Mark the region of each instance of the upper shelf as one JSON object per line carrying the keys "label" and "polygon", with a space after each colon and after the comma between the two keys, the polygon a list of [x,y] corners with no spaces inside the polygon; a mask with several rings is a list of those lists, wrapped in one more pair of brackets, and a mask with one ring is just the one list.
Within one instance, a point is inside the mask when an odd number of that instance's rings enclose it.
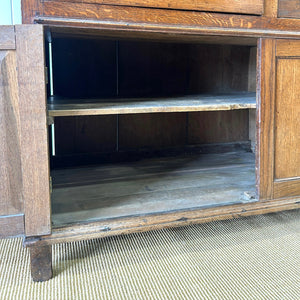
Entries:
{"label": "upper shelf", "polygon": [[53,97],[48,98],[48,114],[53,117],[64,116],[104,115],[111,114],[149,113],[164,112],[182,112],[205,111],[230,110],[254,108],[256,107],[256,97],[254,92],[239,92],[241,93],[221,94],[192,95],[181,97],[159,98],[151,98],[95,99],[80,99]]}

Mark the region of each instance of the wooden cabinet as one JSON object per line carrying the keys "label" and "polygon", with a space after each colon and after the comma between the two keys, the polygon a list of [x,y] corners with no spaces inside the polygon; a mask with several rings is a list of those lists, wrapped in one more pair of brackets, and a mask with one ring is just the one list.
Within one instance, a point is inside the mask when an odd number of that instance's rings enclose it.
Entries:
{"label": "wooden cabinet", "polygon": [[[1,236],[25,234],[25,245],[30,247],[33,280],[45,280],[51,277],[51,244],[154,229],[272,212],[299,207],[300,189],[299,83],[300,63],[300,24],[298,20],[277,19],[277,1],[266,3],[264,16],[259,16],[263,10],[263,1],[211,1],[202,8],[203,1],[68,1],[25,1],[23,3],[23,19],[25,23],[37,22],[42,24],[23,25],[1,29],[0,57],[1,65],[0,113],[1,163],[0,220]],[[17,224],[14,230],[10,232],[12,224]]]}

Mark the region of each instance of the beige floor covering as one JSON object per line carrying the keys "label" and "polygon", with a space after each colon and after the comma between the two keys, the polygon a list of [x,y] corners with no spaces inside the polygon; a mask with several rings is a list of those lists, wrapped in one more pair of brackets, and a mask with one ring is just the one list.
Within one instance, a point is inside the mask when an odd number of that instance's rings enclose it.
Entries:
{"label": "beige floor covering", "polygon": [[53,246],[54,279],[43,283],[33,283],[30,278],[29,263],[29,252],[22,248],[22,239],[8,239],[0,241],[0,299],[133,299],[295,299],[300,300],[300,209],[274,214],[182,227],[132,235],[58,245]]}

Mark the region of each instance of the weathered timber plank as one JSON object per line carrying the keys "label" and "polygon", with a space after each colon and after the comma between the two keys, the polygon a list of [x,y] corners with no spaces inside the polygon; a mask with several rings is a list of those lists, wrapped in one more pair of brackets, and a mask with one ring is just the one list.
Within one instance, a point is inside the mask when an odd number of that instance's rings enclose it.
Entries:
{"label": "weathered timber plank", "polygon": [[46,94],[45,81],[44,58],[44,44],[43,27],[36,25],[22,25],[16,26],[18,79],[19,85],[21,137],[21,147],[23,186],[23,196],[25,204],[25,228],[27,236],[47,234],[51,233],[50,208],[49,173],[48,142],[46,112]]}
{"label": "weathered timber plank", "polygon": [[15,37],[15,33],[14,26],[2,26],[4,25],[0,26],[0,50],[14,50],[16,47]]}
{"label": "weathered timber plank", "polygon": [[16,64],[16,52],[12,50],[7,51],[0,51],[0,216],[20,214],[24,212],[22,194],[22,175],[21,156],[20,133],[20,113]]}
{"label": "weathered timber plank", "polygon": [[256,164],[257,173],[256,174],[257,187],[258,191],[258,196],[260,200],[269,199],[273,198],[274,154],[273,156],[274,150],[274,113],[275,91],[275,45],[275,40],[269,39],[260,39],[258,47],[258,68],[257,95],[258,103],[257,101],[258,108],[256,121],[257,131],[257,141]]}
{"label": "weathered timber plank", "polygon": [[236,93],[238,94],[220,95],[207,95],[189,96],[174,98],[157,98],[115,99],[106,99],[102,100],[84,99],[68,99],[50,98],[48,101],[48,114],[55,117],[60,116],[94,115],[117,114],[142,113],[169,112],[213,111],[255,108],[256,104],[255,93]]}
{"label": "weathered timber plank", "polygon": [[24,226],[24,214],[17,214],[19,215],[14,215],[0,216],[0,238],[14,237],[24,235],[25,231]]}
{"label": "weathered timber plank", "polygon": [[[178,160],[174,158],[154,159],[128,164],[122,164],[102,167],[96,167],[96,171],[92,169],[76,169],[52,171],[53,185],[52,201],[53,217],[53,225],[57,226],[69,223],[84,222],[115,217],[153,213],[192,208],[243,202],[243,195],[245,191],[255,191],[254,158],[253,153],[227,153],[223,154],[210,154],[181,157]],[[56,185],[56,181],[61,182]]]}
{"label": "weathered timber plank", "polygon": [[123,30],[141,32],[174,33],[178,34],[183,33],[193,35],[223,35],[235,37],[247,36],[250,37],[280,37],[284,38],[300,36],[300,20],[279,19],[268,17],[245,16],[230,14],[210,13],[191,11],[165,10],[150,9],[148,8],[128,7],[90,4],[59,2],[47,2],[43,3],[44,9],[44,13],[36,17],[35,21],[46,24],[70,26],[115,30]]}
{"label": "weathered timber plank", "polygon": [[[174,9],[185,10],[195,10],[215,12],[225,12],[247,14],[254,14],[259,15],[263,13],[263,4],[264,0],[223,0],[197,1],[183,0],[179,1],[165,0],[134,0],[136,1],[128,0],[65,0],[65,2],[80,3],[108,4],[115,5],[126,6],[130,6],[160,8]],[[55,0],[51,1],[56,2]]]}
{"label": "weathered timber plank", "polygon": [[253,202],[248,204],[238,204],[225,206],[216,208],[198,209],[183,211],[170,212],[166,214],[158,214],[146,216],[141,216],[113,219],[97,222],[85,224],[75,225],[53,229],[53,233],[47,236],[28,238],[25,241],[24,246],[31,247],[37,245],[49,245],[57,243],[61,243],[89,239],[140,232],[178,226],[183,226],[191,224],[202,223],[237,218],[274,212],[293,209],[300,208],[300,198],[290,198],[276,201]]}

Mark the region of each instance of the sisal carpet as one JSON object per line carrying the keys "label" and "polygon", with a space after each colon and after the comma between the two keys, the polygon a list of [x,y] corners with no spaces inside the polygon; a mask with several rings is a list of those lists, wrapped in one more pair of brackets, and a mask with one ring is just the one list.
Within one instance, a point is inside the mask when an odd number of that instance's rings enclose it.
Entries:
{"label": "sisal carpet", "polygon": [[53,246],[54,279],[43,283],[32,283],[30,276],[28,250],[22,248],[22,239],[8,239],[0,241],[0,299],[104,299],[289,299],[300,300],[300,210],[279,213],[234,220],[223,221],[144,233]]}

